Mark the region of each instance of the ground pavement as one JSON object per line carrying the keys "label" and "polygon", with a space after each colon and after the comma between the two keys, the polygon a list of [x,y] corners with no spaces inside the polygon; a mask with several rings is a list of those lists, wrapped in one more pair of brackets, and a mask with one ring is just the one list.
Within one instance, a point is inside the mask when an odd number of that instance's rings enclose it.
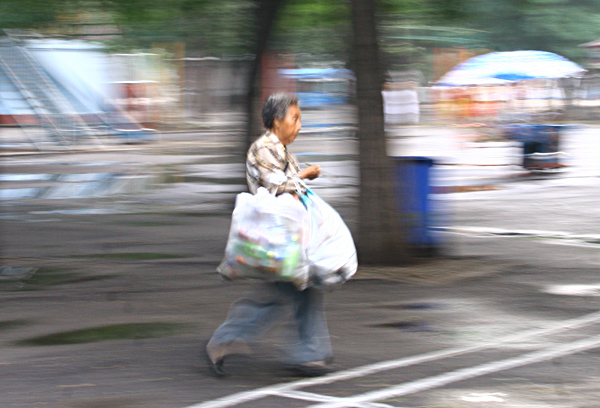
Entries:
{"label": "ground pavement", "polygon": [[[244,181],[240,177],[222,177],[222,166],[239,166],[222,143],[207,139],[110,151],[5,158],[5,174],[33,175],[10,181],[14,191],[2,199],[2,273],[0,283],[0,407],[166,407],[452,407],[595,407],[600,397],[600,304],[598,274],[600,263],[596,176],[539,178],[497,184],[498,188],[442,198],[452,216],[437,235],[444,254],[412,265],[392,268],[360,267],[356,277],[325,299],[335,356],[333,375],[305,381],[284,370],[277,359],[289,340],[277,329],[255,346],[255,355],[234,357],[226,362],[231,376],[225,379],[211,378],[200,354],[202,344],[224,318],[229,304],[247,289],[248,283],[224,284],[214,272],[225,246],[232,200]],[[321,191],[354,227],[355,201],[341,198],[339,191],[353,191],[353,183],[340,175],[338,193],[321,184]],[[312,155],[338,170],[353,159]]]}

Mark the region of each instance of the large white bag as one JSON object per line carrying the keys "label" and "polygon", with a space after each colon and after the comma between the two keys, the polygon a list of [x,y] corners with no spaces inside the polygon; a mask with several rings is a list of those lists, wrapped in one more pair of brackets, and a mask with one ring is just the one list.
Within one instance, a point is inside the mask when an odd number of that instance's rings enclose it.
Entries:
{"label": "large white bag", "polygon": [[256,194],[242,193],[237,196],[235,208],[232,215],[232,221],[224,259],[216,270],[227,279],[252,278],[270,281],[288,281],[294,283],[301,291],[309,285],[309,270],[306,258],[306,247],[308,240],[308,214],[302,203],[288,194],[273,196],[267,189],[260,187]]}
{"label": "large white bag", "polygon": [[301,195],[301,199],[308,211],[310,222],[310,230],[306,254],[309,264],[309,273],[311,277],[311,284],[317,287],[321,286],[330,289],[340,285],[353,276],[356,272],[358,263],[356,250],[351,233],[338,212],[311,190],[307,188],[305,194]]}

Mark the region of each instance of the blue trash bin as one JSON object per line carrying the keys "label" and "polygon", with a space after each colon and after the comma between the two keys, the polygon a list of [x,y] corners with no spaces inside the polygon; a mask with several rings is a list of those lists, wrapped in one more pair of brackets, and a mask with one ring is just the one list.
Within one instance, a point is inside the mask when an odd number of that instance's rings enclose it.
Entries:
{"label": "blue trash bin", "polygon": [[517,124],[506,126],[506,134],[509,139],[521,142],[523,146],[523,159],[522,164],[525,169],[530,170],[541,170],[560,167],[559,154],[560,134],[562,130],[562,125],[544,124]]}
{"label": "blue trash bin", "polygon": [[434,162],[431,158],[421,157],[401,156],[403,157],[392,157],[394,168],[394,183],[397,208],[408,228],[408,244],[417,249],[426,251],[427,253],[436,252],[441,248],[440,238],[433,233],[433,229],[440,226],[440,217],[441,213],[439,207],[433,204],[431,198],[432,190],[431,181],[431,172]]}
{"label": "blue trash bin", "polygon": [[560,135],[562,129],[562,125],[543,124],[535,125],[535,127],[539,146],[534,157],[534,168],[542,170],[560,167],[559,153]]}

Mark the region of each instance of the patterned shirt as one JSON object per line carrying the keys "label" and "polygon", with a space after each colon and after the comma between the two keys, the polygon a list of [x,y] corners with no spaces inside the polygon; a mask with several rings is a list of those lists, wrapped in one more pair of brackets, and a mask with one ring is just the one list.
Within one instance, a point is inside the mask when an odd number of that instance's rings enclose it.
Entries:
{"label": "patterned shirt", "polygon": [[[299,180],[299,166],[296,159],[273,133],[267,131],[251,145],[247,155],[246,168],[246,176],[249,189],[252,194],[256,193],[258,188],[262,186],[266,188],[272,193],[278,194],[296,192],[296,186],[292,178]],[[301,192],[303,193],[305,189],[301,186]]]}

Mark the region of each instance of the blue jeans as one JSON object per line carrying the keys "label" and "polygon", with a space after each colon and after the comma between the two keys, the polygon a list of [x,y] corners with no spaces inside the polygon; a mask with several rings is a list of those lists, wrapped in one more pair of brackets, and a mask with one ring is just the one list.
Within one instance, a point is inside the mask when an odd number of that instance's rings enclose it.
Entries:
{"label": "blue jeans", "polygon": [[263,336],[271,328],[284,316],[284,308],[291,304],[297,329],[296,340],[289,353],[289,364],[302,364],[330,359],[333,355],[324,310],[324,293],[314,288],[309,288],[303,291],[298,290],[292,283],[280,282],[259,284],[246,296],[238,300],[231,306],[226,320],[214,333],[207,346],[207,350],[213,360],[238,352],[244,353],[249,351],[247,345]]}

